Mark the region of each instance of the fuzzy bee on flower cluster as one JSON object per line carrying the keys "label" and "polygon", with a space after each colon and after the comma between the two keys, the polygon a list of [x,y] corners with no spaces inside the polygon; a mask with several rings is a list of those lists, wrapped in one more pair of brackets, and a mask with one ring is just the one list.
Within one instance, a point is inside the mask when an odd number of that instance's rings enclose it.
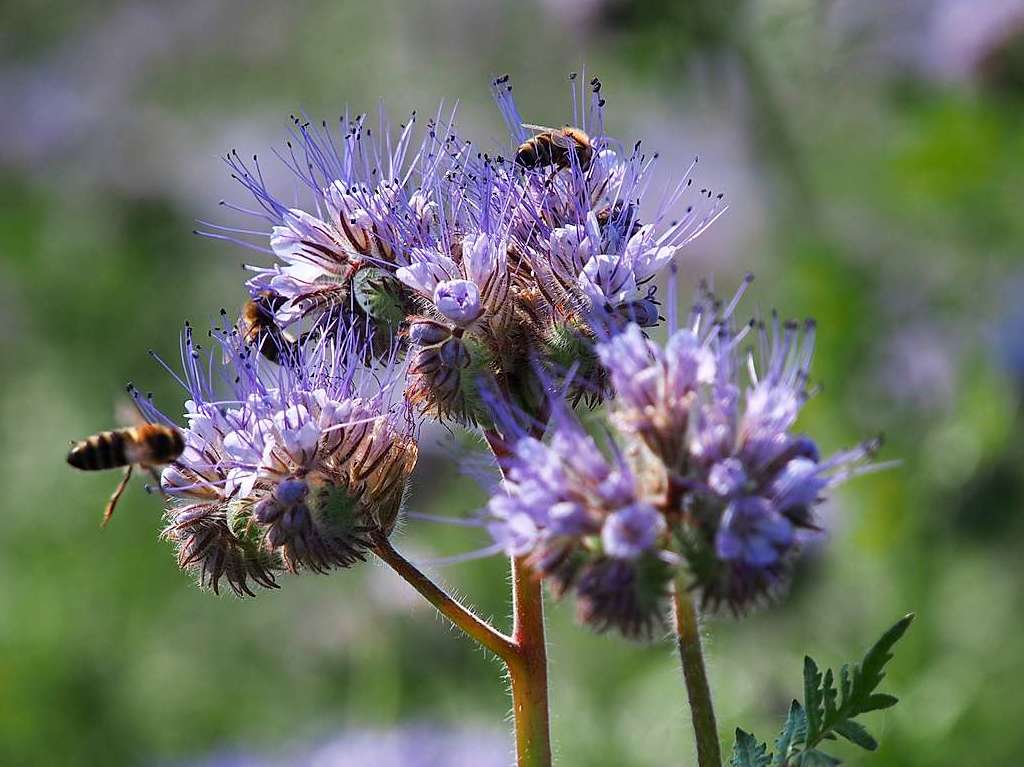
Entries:
{"label": "fuzzy bee on flower cluster", "polygon": [[517,165],[527,169],[534,169],[553,165],[561,169],[571,169],[574,156],[582,171],[586,171],[590,166],[594,153],[592,141],[586,132],[576,127],[566,126],[557,129],[538,125],[524,123],[522,127],[536,131],[535,135],[520,144],[516,152],[514,160]]}

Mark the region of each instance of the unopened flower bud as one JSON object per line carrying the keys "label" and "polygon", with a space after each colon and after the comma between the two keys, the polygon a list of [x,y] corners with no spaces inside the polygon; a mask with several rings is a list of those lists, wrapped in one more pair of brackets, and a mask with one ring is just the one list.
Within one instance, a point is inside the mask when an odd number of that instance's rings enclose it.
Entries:
{"label": "unopened flower bud", "polygon": [[297,479],[288,479],[279,483],[275,489],[274,496],[279,503],[286,506],[291,506],[297,504],[305,499],[309,491],[309,487],[305,481]]}
{"label": "unopened flower bud", "polygon": [[664,629],[668,595],[672,576],[671,568],[653,556],[648,555],[632,561],[614,558],[603,558],[583,566],[576,577],[577,615],[581,622],[600,632],[613,628],[629,639],[648,640]]}
{"label": "unopened flower bud", "polygon": [[479,289],[475,283],[468,280],[457,279],[438,283],[434,291],[433,299],[436,307],[440,313],[455,324],[462,327],[468,326],[483,313]]}
{"label": "unopened flower bud", "polygon": [[253,518],[258,522],[262,524],[269,524],[276,520],[283,512],[286,507],[273,498],[264,498],[258,502],[253,506],[252,513]]}
{"label": "unopened flower bud", "polygon": [[424,318],[415,318],[409,328],[409,337],[411,342],[420,347],[426,347],[438,345],[450,338],[452,334],[450,328],[435,321]]}

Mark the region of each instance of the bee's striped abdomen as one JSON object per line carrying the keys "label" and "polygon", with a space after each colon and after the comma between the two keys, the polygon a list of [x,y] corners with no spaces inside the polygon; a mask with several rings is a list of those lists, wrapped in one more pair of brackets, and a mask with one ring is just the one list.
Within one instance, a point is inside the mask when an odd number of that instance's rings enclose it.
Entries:
{"label": "bee's striped abdomen", "polygon": [[103,470],[125,466],[128,462],[125,450],[126,436],[124,430],[102,432],[77,443],[71,450],[68,456],[68,463],[77,468],[85,470]]}
{"label": "bee's striped abdomen", "polygon": [[77,443],[72,448],[67,459],[70,465],[83,470],[105,470],[135,464],[148,466],[172,462],[184,451],[184,437],[178,429],[160,424],[146,424],[138,427],[102,432]]}
{"label": "bee's striped abdomen", "polygon": [[184,450],[184,440],[181,432],[173,428],[156,424],[147,424],[133,430],[133,437],[136,444],[143,447],[144,456],[136,459],[139,463],[154,464],[168,463],[176,459]]}

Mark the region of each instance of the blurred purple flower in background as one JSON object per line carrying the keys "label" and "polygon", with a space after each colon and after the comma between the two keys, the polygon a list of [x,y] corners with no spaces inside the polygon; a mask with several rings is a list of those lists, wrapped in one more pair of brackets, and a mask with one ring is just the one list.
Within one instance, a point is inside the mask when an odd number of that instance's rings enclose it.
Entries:
{"label": "blurred purple flower in background", "polygon": [[483,767],[509,767],[512,763],[510,739],[502,732],[468,727],[449,729],[430,723],[408,723],[401,726],[384,730],[367,729],[347,732],[318,744],[299,746],[268,752],[241,751],[216,754],[194,761],[174,763],[173,767],[321,767]]}

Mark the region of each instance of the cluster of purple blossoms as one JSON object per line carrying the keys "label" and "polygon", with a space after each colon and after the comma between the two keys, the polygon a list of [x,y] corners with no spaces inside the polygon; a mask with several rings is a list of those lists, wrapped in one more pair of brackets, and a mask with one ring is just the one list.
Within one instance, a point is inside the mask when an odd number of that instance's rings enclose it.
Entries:
{"label": "cluster of purple blossoms", "polygon": [[[649,192],[656,155],[625,146],[604,131],[602,84],[571,77],[572,117],[551,129],[524,123],[506,76],[493,81],[492,90],[509,129],[509,145],[486,153],[458,136],[453,119],[439,111],[416,140],[415,115],[395,133],[383,118],[374,133],[365,117],[342,117],[338,131],[297,119],[286,151],[277,153],[298,180],[302,192],[289,207],[268,191],[259,162],[226,159],[259,208],[229,207],[261,219],[270,231],[210,226],[206,234],[270,253],[275,261],[246,282],[252,298],[234,331],[218,334],[237,371],[230,406],[208,392],[187,349],[188,450],[164,475],[164,488],[177,499],[167,534],[179,543],[182,565],[196,566],[211,586],[223,575],[241,592],[249,579],[266,586],[277,569],[345,567],[360,559],[372,535],[390,533],[416,453],[413,424],[424,414],[484,428],[498,451],[504,480],[487,507],[490,531],[510,555],[524,557],[557,593],[575,593],[582,621],[601,629],[614,627],[631,636],[649,636],[658,628],[674,577],[685,572],[706,603],[741,610],[782,583],[801,543],[818,532],[812,511],[828,488],[853,471],[873,448],[868,444],[822,461],[812,440],[793,431],[807,388],[814,325],[772,322],[736,327],[733,315],[743,290],[725,307],[704,291],[687,322],[659,346],[646,334],[663,319],[655,279],[726,209],[719,193],[692,190],[692,165],[656,200]],[[615,434],[597,441],[578,423],[574,408],[610,400]],[[402,405],[364,387],[363,380],[384,381]],[[674,293],[665,311],[674,318]]]}
{"label": "cluster of purple blossoms", "polygon": [[502,489],[491,498],[487,508],[490,532],[509,554],[527,558],[534,570],[549,581],[558,596],[575,589],[579,620],[600,630],[615,626],[630,636],[650,636],[657,627],[661,601],[667,596],[673,558],[662,556],[667,547],[665,518],[651,501],[651,489],[643,486],[646,475],[637,472],[612,443],[606,455],[565,406],[555,406],[551,422],[551,438],[547,442],[513,427],[504,430],[515,435],[499,460],[503,473]]}
{"label": "cluster of purple blossoms", "polygon": [[[161,489],[169,499],[165,536],[176,544],[181,568],[195,570],[201,584],[217,591],[223,578],[238,595],[252,595],[250,584],[274,588],[278,570],[326,572],[362,561],[375,536],[391,533],[417,455],[416,436],[408,405],[396,393],[401,372],[392,358],[364,368],[365,350],[358,335],[320,333],[274,365],[261,359],[236,328],[220,328],[210,333],[219,348],[204,361],[187,325],[182,341],[183,376],[177,376],[187,393],[183,454],[162,472]],[[151,422],[172,422],[132,389],[139,408]]]}
{"label": "cluster of purple blossoms", "polygon": [[[814,323],[751,323],[736,329],[732,315],[742,290],[726,308],[706,293],[695,305],[687,325],[673,330],[664,346],[651,341],[637,323],[597,344],[598,354],[611,382],[612,420],[619,440],[609,440],[604,453],[571,415],[564,412],[553,419],[547,444],[523,433],[513,440],[504,465],[503,486],[487,506],[493,535],[512,555],[526,556],[558,592],[574,587],[582,619],[600,629],[614,626],[629,636],[649,636],[664,616],[669,581],[682,569],[706,606],[726,605],[738,613],[769,593],[784,580],[800,545],[819,533],[813,512],[827,489],[859,470],[878,445],[874,441],[822,460],[813,440],[793,430],[800,409],[808,395],[808,372],[813,350]],[[754,349],[742,350],[748,335],[755,339]]]}
{"label": "cluster of purple blossoms", "polygon": [[[287,151],[278,153],[306,191],[305,209],[285,205],[269,191],[257,159],[245,164],[234,152],[227,158],[235,176],[254,197],[259,208],[229,207],[261,219],[271,232],[209,225],[206,234],[273,254],[275,264],[257,268],[246,286],[282,329],[297,323],[372,328],[386,339],[400,337],[409,348],[408,396],[423,412],[469,424],[490,422],[478,385],[481,378],[494,379],[526,410],[541,401],[534,363],[557,374],[575,366],[577,390],[599,400],[605,392],[594,353],[595,341],[630,322],[650,327],[660,320],[654,278],[725,209],[720,196],[703,189],[693,205],[680,212],[694,166],[656,203],[649,200],[648,189],[656,156],[642,153],[638,142],[630,153],[604,132],[602,87],[595,78],[587,87],[572,77],[573,113],[565,128],[525,128],[506,76],[492,83],[496,98],[510,129],[510,146],[487,154],[457,136],[452,118],[433,117],[418,144],[414,138],[415,115],[395,137],[384,119],[374,134],[364,117],[343,117],[338,132],[297,119]],[[648,223],[638,220],[641,207],[652,212]],[[269,248],[251,237],[269,235]]]}

